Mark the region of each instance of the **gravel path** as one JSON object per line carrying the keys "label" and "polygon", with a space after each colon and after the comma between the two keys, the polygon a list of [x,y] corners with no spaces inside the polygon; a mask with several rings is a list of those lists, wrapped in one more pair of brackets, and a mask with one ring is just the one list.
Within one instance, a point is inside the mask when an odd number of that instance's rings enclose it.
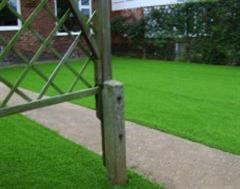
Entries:
{"label": "gravel path", "polygon": [[[180,138],[130,122],[126,121],[127,145],[127,153],[128,167],[154,181],[164,185],[167,189],[240,189],[240,156],[234,155],[210,148],[203,145]],[[98,120],[95,116],[95,111],[68,103],[65,103],[25,113],[23,114],[32,119],[57,132],[61,135],[101,155],[101,147],[100,124]],[[0,84],[0,99],[6,94],[7,89]],[[21,102],[21,99],[15,96],[11,103],[14,104]],[[28,93],[34,96],[34,93],[28,91]]]}

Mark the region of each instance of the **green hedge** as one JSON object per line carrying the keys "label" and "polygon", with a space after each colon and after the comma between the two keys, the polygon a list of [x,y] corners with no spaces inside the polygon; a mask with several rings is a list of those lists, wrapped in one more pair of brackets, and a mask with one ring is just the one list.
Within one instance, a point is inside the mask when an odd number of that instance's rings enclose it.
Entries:
{"label": "green hedge", "polygon": [[[240,65],[240,0],[220,0],[218,1],[203,1],[196,3],[189,2],[189,3],[151,8],[146,9],[145,15],[142,19],[134,21],[133,23],[128,23],[121,17],[116,17],[112,19],[112,29],[113,35],[117,35],[131,42],[132,46],[136,47],[144,52],[148,49],[155,49],[151,51],[152,56],[159,54],[158,56],[161,57],[161,49],[166,49],[170,44],[177,43],[185,44],[184,58],[189,61],[198,62],[202,62],[212,64],[223,64]],[[168,57],[174,57],[175,55],[174,48],[170,48]]]}

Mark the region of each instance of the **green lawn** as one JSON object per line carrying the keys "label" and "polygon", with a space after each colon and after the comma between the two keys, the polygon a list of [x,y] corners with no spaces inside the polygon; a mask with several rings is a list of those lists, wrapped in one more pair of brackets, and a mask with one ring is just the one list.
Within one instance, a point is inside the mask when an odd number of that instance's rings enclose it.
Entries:
{"label": "green lawn", "polygon": [[[169,62],[115,57],[113,60],[114,78],[121,81],[125,84],[126,108],[126,115],[127,119],[153,128],[211,146],[231,153],[240,154],[240,84],[240,68],[238,67],[205,65],[195,64]],[[41,83],[39,78],[35,76],[31,73],[22,86],[39,92]],[[72,73],[64,69],[56,82],[63,88],[68,89],[70,81],[73,79]],[[0,74],[13,80],[22,68],[1,69]],[[93,98],[73,102],[94,108],[93,102]],[[52,63],[39,66],[45,73],[50,73],[54,66]],[[90,81],[92,78],[91,66],[89,71],[84,74]],[[81,61],[73,61],[74,67],[79,67]],[[49,95],[54,94],[53,90],[50,90]]]}
{"label": "green lawn", "polygon": [[113,188],[118,189],[149,189],[160,188],[160,187],[146,180],[142,177],[132,172],[129,173],[129,184],[124,187],[112,187],[106,180],[106,174],[105,169],[102,165],[101,157],[85,149],[80,146],[61,137],[55,133],[30,120],[20,115],[15,115],[17,116],[0,119],[0,188],[3,189],[64,189],[108,189]]}

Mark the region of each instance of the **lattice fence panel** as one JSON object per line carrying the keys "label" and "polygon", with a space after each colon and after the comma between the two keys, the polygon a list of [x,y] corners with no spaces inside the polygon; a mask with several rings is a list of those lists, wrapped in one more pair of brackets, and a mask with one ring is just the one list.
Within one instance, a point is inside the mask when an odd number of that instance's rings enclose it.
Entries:
{"label": "lattice fence panel", "polygon": [[[0,4],[0,13],[7,10],[21,22],[21,28],[17,31],[7,35],[6,32],[0,32],[0,46],[3,47],[0,54],[0,80],[1,84],[8,88],[8,92],[0,100],[0,117],[24,111],[29,110],[83,97],[95,95],[99,92],[99,88],[95,86],[94,70],[91,82],[83,76],[90,64],[93,64],[92,68],[96,68],[97,61],[99,56],[95,38],[94,39],[95,31],[94,24],[95,12],[89,17],[87,17],[79,11],[77,3],[75,0],[66,1],[68,5],[67,9],[61,17],[57,17],[52,6],[52,1],[45,0],[37,1],[28,16],[22,16],[13,5],[11,0],[2,0]],[[26,91],[21,88],[22,84],[27,81],[33,72],[35,76],[41,79],[41,88],[37,96],[30,96]],[[20,71],[15,73],[15,81],[2,74],[2,70],[7,69],[5,64],[10,61],[22,64]],[[39,62],[46,56],[54,58],[52,73],[48,73],[39,66]],[[67,36],[69,43],[63,47],[66,50],[62,53],[56,45],[56,42],[61,38],[57,35],[60,30],[64,30]],[[28,42],[21,40],[27,36],[32,36],[31,40],[36,42],[33,46],[37,48],[32,50],[35,52],[29,54],[22,51],[21,45],[27,46],[28,44],[20,44]],[[67,89],[62,87],[57,81],[58,76],[64,77],[64,69],[72,74],[72,79]],[[37,28],[35,22],[39,19],[43,19],[42,23],[46,18],[57,24],[43,26],[49,28],[42,33],[41,29]],[[76,52],[80,52],[85,62],[76,67],[71,60]],[[80,32],[74,33],[68,28],[68,19],[75,19],[75,21],[80,28]],[[24,99],[24,103],[16,104],[12,105],[11,101],[16,95]],[[54,91],[55,96],[46,97],[49,90]],[[13,57],[12,61],[9,57]],[[42,14],[45,17],[41,18]]]}

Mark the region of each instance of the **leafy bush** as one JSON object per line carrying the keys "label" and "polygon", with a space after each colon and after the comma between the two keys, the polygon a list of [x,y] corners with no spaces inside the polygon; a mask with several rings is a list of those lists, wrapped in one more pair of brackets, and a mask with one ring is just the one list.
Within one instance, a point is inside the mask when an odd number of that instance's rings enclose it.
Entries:
{"label": "leafy bush", "polygon": [[[129,22],[124,18],[120,16],[116,16],[112,18],[112,34],[114,41],[116,41],[116,38],[121,38],[117,40],[118,42],[112,42],[114,43],[113,48],[113,52],[115,52],[115,54],[124,54],[136,56],[140,56],[144,58],[150,57],[151,58],[171,59],[173,58],[171,53],[168,53],[174,50],[173,49],[173,45],[168,41],[172,39],[166,40],[165,38],[163,41],[154,39],[151,38],[146,35],[147,31],[147,19],[144,17],[140,19],[133,22]],[[170,48],[171,50],[168,49]]]}
{"label": "leafy bush", "polygon": [[118,32],[118,35],[124,36],[133,43],[132,45],[142,49],[146,54],[146,49],[152,49],[150,53],[152,57],[158,53],[157,57],[162,57],[160,54],[168,49],[170,55],[166,56],[173,58],[175,55],[173,44],[178,43],[184,44],[185,50],[184,56],[186,60],[197,62],[201,62],[213,64],[223,64],[240,65],[240,1],[238,0],[221,0],[217,1],[211,1],[189,2],[189,3],[149,8],[145,10],[145,15],[143,18],[132,23],[128,23],[122,18],[117,21],[113,19],[113,25],[117,26],[112,28],[114,33]]}
{"label": "leafy bush", "polygon": [[121,16],[116,16],[112,18],[111,23],[111,30],[113,35],[118,35],[122,37],[124,37],[126,31],[129,26],[128,25],[126,22],[126,20]]}

